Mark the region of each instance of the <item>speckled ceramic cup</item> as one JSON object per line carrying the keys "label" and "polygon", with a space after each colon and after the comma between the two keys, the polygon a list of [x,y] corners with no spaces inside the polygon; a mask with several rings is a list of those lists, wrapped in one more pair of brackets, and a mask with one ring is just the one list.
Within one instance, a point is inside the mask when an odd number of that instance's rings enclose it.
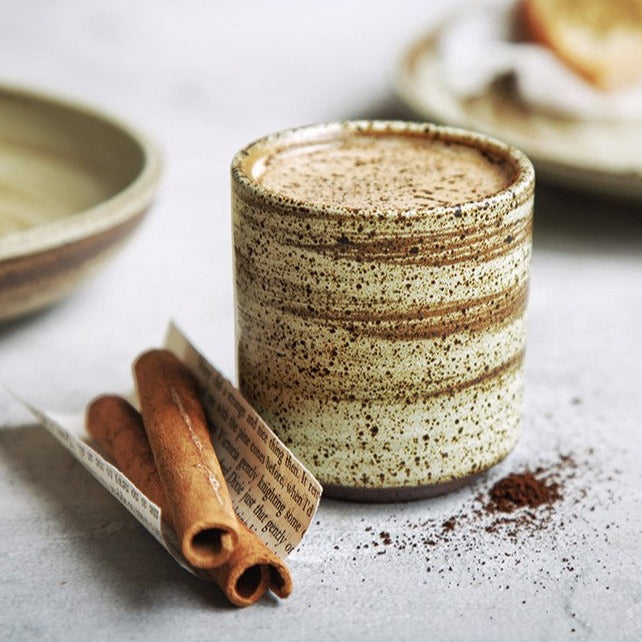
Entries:
{"label": "speckled ceramic cup", "polygon": [[361,121],[318,125],[281,132],[256,141],[238,153],[231,164],[235,269],[238,379],[242,393],[292,450],[309,466],[323,484],[326,495],[351,499],[379,501],[424,497],[451,490],[503,459],[516,443],[520,427],[526,307],[531,240],[534,176],[532,165],[522,153],[495,140],[462,130],[399,122]]}

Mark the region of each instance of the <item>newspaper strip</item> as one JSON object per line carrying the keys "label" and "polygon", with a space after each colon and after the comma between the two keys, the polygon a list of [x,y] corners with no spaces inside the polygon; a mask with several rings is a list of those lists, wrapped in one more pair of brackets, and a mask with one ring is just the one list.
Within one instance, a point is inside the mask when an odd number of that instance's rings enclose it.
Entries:
{"label": "newspaper strip", "polygon": [[282,558],[296,548],[314,516],[320,500],[322,489],[321,485],[271,430],[232,384],[194,348],[174,324],[169,324],[165,344],[186,364],[201,386],[203,405],[210,424],[212,440],[238,516],[253,530],[260,535],[270,549]]}
{"label": "newspaper strip", "polygon": [[[255,531],[273,552],[283,560],[295,549],[303,537],[316,512],[322,492],[321,485],[278,438],[232,385],[187,339],[174,324],[169,324],[165,345],[184,361],[197,379],[202,389],[203,405],[209,420],[213,444],[225,476],[236,512],[249,528]],[[139,491],[95,446],[84,430],[84,412],[78,415],[67,415],[38,409],[28,402],[21,401],[71,454],[164,546],[177,562],[196,575],[201,573],[189,565],[180,553],[175,534],[167,523],[162,521],[160,508]]]}

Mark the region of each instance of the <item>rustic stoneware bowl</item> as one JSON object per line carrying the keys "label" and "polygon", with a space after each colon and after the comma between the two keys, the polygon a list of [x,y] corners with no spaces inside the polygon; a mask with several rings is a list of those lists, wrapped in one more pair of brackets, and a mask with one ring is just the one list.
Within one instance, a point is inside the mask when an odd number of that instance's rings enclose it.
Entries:
{"label": "rustic stoneware bowl", "polygon": [[419,498],[452,490],[499,461],[514,447],[520,430],[526,305],[530,257],[534,179],[533,166],[522,153],[493,139],[472,132],[428,125],[382,121],[335,123],[286,131],[261,139],[238,153],[232,163],[232,199],[236,282],[237,363],[240,391],[322,482],[326,496],[377,501]]}
{"label": "rustic stoneware bowl", "polygon": [[100,266],[135,228],[152,201],[160,177],[161,160],[154,146],[128,127],[91,109],[17,88],[0,87],[0,322],[12,319],[51,304],[67,294]]}

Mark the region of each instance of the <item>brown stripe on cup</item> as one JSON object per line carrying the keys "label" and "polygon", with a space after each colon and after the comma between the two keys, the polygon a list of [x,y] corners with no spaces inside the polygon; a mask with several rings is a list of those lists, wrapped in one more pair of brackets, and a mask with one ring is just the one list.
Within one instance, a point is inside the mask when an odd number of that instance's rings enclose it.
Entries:
{"label": "brown stripe on cup", "polygon": [[514,447],[520,430],[525,323],[531,241],[534,176],[531,164],[520,152],[479,134],[428,125],[381,121],[318,125],[282,132],[257,141],[237,154],[232,165],[232,197],[235,261],[238,377],[243,394],[286,443],[303,459],[332,495],[365,500],[408,499],[443,492],[500,461]]}

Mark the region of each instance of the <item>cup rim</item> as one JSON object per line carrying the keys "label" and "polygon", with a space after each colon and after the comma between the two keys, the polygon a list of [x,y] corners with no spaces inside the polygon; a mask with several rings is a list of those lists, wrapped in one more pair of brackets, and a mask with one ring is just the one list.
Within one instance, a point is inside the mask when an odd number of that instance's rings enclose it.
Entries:
{"label": "cup rim", "polygon": [[[324,216],[353,216],[357,214],[366,217],[372,216],[388,218],[407,217],[420,217],[428,213],[432,215],[455,213],[459,216],[486,207],[516,206],[526,201],[532,193],[535,181],[535,170],[529,158],[519,149],[500,140],[477,131],[437,124],[398,120],[344,120],[318,123],[280,130],[257,139],[243,147],[234,155],[231,165],[232,182],[252,199],[281,210],[291,210]],[[254,163],[272,147],[282,148],[325,140],[344,133],[369,133],[377,135],[402,134],[421,136],[429,135],[437,140],[462,144],[483,149],[510,162],[515,171],[513,179],[509,185],[497,192],[479,199],[466,201],[458,204],[422,208],[360,207],[351,207],[301,200],[277,193],[263,186],[252,177],[250,170]]]}

